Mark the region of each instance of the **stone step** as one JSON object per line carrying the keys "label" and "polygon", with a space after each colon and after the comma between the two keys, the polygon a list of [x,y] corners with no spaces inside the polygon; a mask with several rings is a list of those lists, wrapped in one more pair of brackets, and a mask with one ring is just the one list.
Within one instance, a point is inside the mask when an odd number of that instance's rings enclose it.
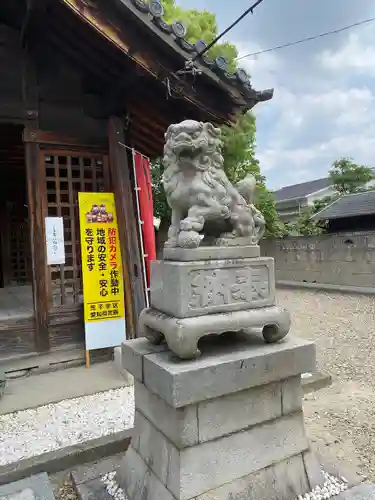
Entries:
{"label": "stone step", "polygon": [[48,477],[47,473],[44,473],[26,478],[19,481],[0,486],[0,500],[55,500],[52,486]]}
{"label": "stone step", "polygon": [[108,491],[106,482],[104,482],[102,478],[109,473],[114,473],[118,467],[119,467],[122,455],[114,455],[114,456],[95,462],[77,467],[71,473],[72,482],[76,492],[80,500],[92,500],[96,498],[103,500],[113,500],[113,496]]}
{"label": "stone step", "polygon": [[301,374],[301,382],[303,391],[305,395],[330,386],[332,383],[332,377],[328,374],[318,371],[313,372],[309,372]]}
{"label": "stone step", "polygon": [[375,485],[371,484],[362,484],[341,493],[334,498],[337,500],[375,500]]}
{"label": "stone step", "polygon": [[[96,462],[80,466],[73,470],[71,474],[76,492],[80,500],[92,500],[96,499],[105,500],[113,500],[119,498],[126,500],[126,497],[121,497],[124,493],[118,485],[116,476],[114,475],[121,459],[121,455],[117,455],[112,457]],[[338,462],[333,464],[320,455],[319,460],[322,465],[322,469],[338,479],[344,477],[347,482],[348,490],[341,493],[338,496],[332,497],[336,500],[375,500],[375,486],[367,483],[363,483],[364,478],[357,475],[349,470]],[[284,472],[285,480],[291,481],[292,477],[286,477]],[[289,500],[296,500],[292,496]]]}

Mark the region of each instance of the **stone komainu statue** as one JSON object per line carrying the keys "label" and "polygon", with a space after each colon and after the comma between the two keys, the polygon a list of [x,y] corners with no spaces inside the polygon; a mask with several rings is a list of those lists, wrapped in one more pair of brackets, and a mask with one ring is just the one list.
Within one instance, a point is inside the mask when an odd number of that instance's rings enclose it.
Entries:
{"label": "stone komainu statue", "polygon": [[255,181],[254,176],[248,176],[234,187],[227,178],[223,168],[224,161],[221,152],[220,130],[211,124],[188,120],[168,127],[164,154],[164,186],[168,202],[172,209],[172,221],[162,260],[151,262],[150,307],[142,311],[139,318],[139,334],[156,344],[166,341],[170,350],[181,359],[193,359],[200,355],[199,342],[202,337],[238,332],[246,336],[252,336],[255,329],[262,332],[264,340],[269,343],[277,342],[286,336],[290,328],[290,316],[288,311],[276,305],[274,267],[273,258],[260,257],[260,249],[257,244],[264,233],[265,223],[262,215],[253,204]]}
{"label": "stone komainu statue", "polygon": [[258,243],[265,232],[265,220],[253,203],[256,180],[251,174],[234,186],[229,181],[224,171],[224,161],[221,150],[220,130],[209,123],[187,120],[177,124],[171,125],[165,134],[166,142],[164,149],[164,170],[163,183],[168,203],[172,210],[172,218],[166,246],[172,247],[197,248],[204,236],[213,233],[215,244],[225,245],[228,241],[236,239],[236,244],[254,245]]}

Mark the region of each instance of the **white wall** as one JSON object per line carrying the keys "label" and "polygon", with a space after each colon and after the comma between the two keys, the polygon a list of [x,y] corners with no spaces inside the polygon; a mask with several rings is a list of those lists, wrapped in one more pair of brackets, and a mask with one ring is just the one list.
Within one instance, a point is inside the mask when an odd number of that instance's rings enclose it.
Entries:
{"label": "white wall", "polygon": [[[337,193],[333,187],[329,186],[308,196],[307,199],[307,203],[308,205],[312,205],[315,201],[320,200],[326,197],[330,197],[335,195]],[[365,186],[366,188],[370,186],[375,185],[375,178],[366,183]]]}

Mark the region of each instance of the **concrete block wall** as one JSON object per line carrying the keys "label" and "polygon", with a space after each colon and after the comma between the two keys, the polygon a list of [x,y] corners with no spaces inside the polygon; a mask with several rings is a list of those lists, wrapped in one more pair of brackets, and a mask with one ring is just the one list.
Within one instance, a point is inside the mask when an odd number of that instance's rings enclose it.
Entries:
{"label": "concrete block wall", "polygon": [[314,283],[331,285],[375,288],[375,231],[369,232],[352,232],[305,237],[291,237],[280,239],[262,240],[261,245],[261,255],[275,258],[275,267],[276,281],[288,281]]}

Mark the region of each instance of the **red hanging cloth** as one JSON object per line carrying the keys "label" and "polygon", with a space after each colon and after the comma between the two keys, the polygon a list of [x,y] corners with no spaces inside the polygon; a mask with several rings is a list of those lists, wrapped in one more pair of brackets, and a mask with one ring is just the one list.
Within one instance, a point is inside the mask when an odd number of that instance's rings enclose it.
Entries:
{"label": "red hanging cloth", "polygon": [[152,187],[151,177],[150,160],[138,152],[134,152],[135,171],[138,190],[138,194],[140,217],[143,222],[142,227],[143,244],[145,257],[147,283],[147,287],[150,288],[150,263],[152,260],[156,260],[156,248],[154,226],[153,206]]}

